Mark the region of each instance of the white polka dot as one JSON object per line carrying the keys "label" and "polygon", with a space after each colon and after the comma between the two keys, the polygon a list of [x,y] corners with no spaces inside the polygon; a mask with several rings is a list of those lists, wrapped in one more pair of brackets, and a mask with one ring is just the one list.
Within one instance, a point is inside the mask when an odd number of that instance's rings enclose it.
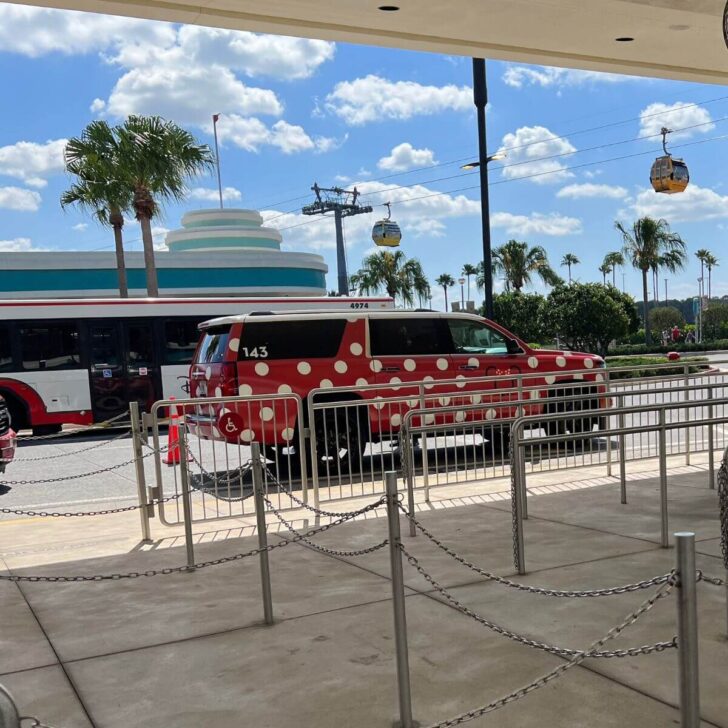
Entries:
{"label": "white polka dot", "polygon": [[564,368],[566,365],[566,361],[565,357],[561,356],[557,356],[555,360],[556,365],[559,367]]}
{"label": "white polka dot", "polygon": [[281,430],[281,436],[283,440],[288,441],[292,440],[296,431],[292,428],[288,427]]}
{"label": "white polka dot", "polygon": [[[423,378],[424,383],[425,382],[432,382],[434,381],[433,377],[428,375]],[[426,389],[431,389],[436,385],[432,384],[425,384],[424,387]]]}
{"label": "white polka dot", "polygon": [[384,403],[380,400],[382,400],[382,396],[378,396],[376,397],[375,398],[375,402],[374,400],[373,405],[376,409],[380,410],[384,407]]}
{"label": "white polka dot", "polygon": [[496,410],[492,408],[490,408],[486,411],[485,415],[485,419],[488,420],[492,420],[496,418],[497,414]]}
{"label": "white polka dot", "polygon": [[464,422],[466,418],[466,413],[463,411],[457,411],[455,415],[455,421],[458,422]]}
{"label": "white polka dot", "polygon": [[358,378],[356,381],[356,386],[365,386],[369,383],[368,382],[366,379],[362,378]]}
{"label": "white polka dot", "polygon": [[586,358],[588,359],[584,359],[584,367],[588,369],[592,369],[594,367],[595,361],[590,358]]}
{"label": "white polka dot", "polygon": [[320,387],[323,388],[332,388],[333,384],[331,380],[327,379],[322,379],[320,383]]}
{"label": "white polka dot", "polygon": [[410,372],[415,371],[416,367],[416,363],[413,359],[409,358],[405,359],[403,364],[405,369],[405,370]]}
{"label": "white polka dot", "polygon": [[240,341],[239,338],[234,338],[230,340],[228,345],[230,350],[234,352],[238,352],[239,348]]}
{"label": "white polka dot", "polygon": [[532,390],[530,393],[530,398],[533,399],[539,399],[541,395],[539,390]]}
{"label": "white polka dot", "polygon": [[555,375],[549,374],[550,375],[545,375],[544,379],[547,384],[554,384],[556,379]]}
{"label": "white polka dot", "polygon": [[223,397],[222,390],[220,387],[216,387],[214,393],[216,397]]}
{"label": "white polka dot", "polygon": [[518,407],[516,410],[516,412],[515,416],[518,417],[523,417],[523,409],[522,407]]}
{"label": "white polka dot", "polygon": [[240,440],[244,442],[250,442],[254,440],[255,436],[255,431],[248,429],[244,429],[240,434]]}
{"label": "white polka dot", "polygon": [[482,395],[477,394],[471,396],[471,402],[474,404],[479,404],[482,400]]}
{"label": "white polka dot", "polygon": [[382,367],[382,363],[378,360],[377,359],[373,359],[370,363],[370,368],[373,372],[377,373],[381,371]]}
{"label": "white polka dot", "polygon": [[[397,377],[392,377],[390,380],[390,384],[395,385],[401,384],[401,379]],[[397,391],[398,391],[400,387],[398,386],[392,386],[392,390]]]}
{"label": "white polka dot", "polygon": [[393,414],[390,419],[391,425],[394,426],[399,426],[401,423],[401,415],[399,414]]}
{"label": "white polka dot", "polygon": [[212,371],[211,367],[208,366],[206,369],[205,374],[205,378],[209,381],[211,377],[212,373]]}
{"label": "white polka dot", "polygon": [[343,361],[339,360],[335,362],[334,367],[335,371],[340,374],[345,374],[348,370],[348,365]]}
{"label": "white polka dot", "polygon": [[604,375],[601,373],[597,373],[595,377],[595,380],[598,381],[604,381]]}
{"label": "white polka dot", "polygon": [[472,357],[468,359],[467,365],[470,367],[478,368],[479,366],[479,361],[476,357]]}
{"label": "white polka dot", "polygon": [[355,342],[350,345],[350,351],[352,355],[356,356],[360,356],[363,352],[363,348],[361,344],[357,342]]}
{"label": "white polka dot", "polygon": [[302,361],[297,364],[297,371],[302,375],[306,375],[310,374],[311,370],[311,366],[307,361]]}
{"label": "white polka dot", "polygon": [[263,362],[259,362],[255,364],[254,370],[257,375],[262,376],[266,376],[269,372],[269,366]]}
{"label": "white polka dot", "polygon": [[424,424],[428,424],[426,425],[433,424],[435,421],[435,416],[432,414],[426,414],[424,417]]}
{"label": "white polka dot", "polygon": [[447,406],[451,403],[451,398],[449,397],[440,397],[438,400],[440,405],[443,406]]}
{"label": "white polka dot", "polygon": [[411,399],[407,401],[407,403],[410,407],[414,408],[418,407],[419,403],[419,399]]}
{"label": "white polka dot", "polygon": [[360,320],[359,318],[355,317],[347,317],[347,321],[354,323]]}
{"label": "white polka dot", "polygon": [[266,421],[270,421],[274,416],[274,412],[272,408],[268,407],[262,407],[260,412],[260,416],[261,420]]}
{"label": "white polka dot", "polygon": [[252,387],[250,385],[246,384],[243,384],[238,387],[239,395],[244,396],[248,396],[252,395],[253,391]]}
{"label": "white polka dot", "polygon": [[447,369],[448,367],[448,360],[444,358],[438,358],[436,364],[437,368],[443,371]]}
{"label": "white polka dot", "polygon": [[539,362],[536,356],[530,356],[527,362],[529,367],[533,369],[534,369],[538,368]]}
{"label": "white polka dot", "polygon": [[458,388],[462,388],[466,386],[465,378],[464,375],[457,375],[455,380],[460,380],[455,383]]}
{"label": "white polka dot", "polygon": [[292,393],[292,389],[289,385],[285,384],[283,384],[279,386],[277,390],[279,394],[290,394]]}
{"label": "white polka dot", "polygon": [[584,378],[584,374],[582,373],[576,372],[578,373],[574,373],[573,378],[576,380],[583,380]]}

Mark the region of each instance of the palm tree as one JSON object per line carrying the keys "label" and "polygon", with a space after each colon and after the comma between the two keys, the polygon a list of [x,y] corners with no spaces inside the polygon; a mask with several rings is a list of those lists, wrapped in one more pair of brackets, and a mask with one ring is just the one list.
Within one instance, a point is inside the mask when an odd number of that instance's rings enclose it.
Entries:
{"label": "palm tree", "polygon": [[613,271],[613,269],[609,264],[604,263],[598,267],[598,271],[603,274],[603,285],[607,286],[606,285],[606,277],[609,273]]}
{"label": "palm tree", "polygon": [[710,301],[712,297],[712,286],[711,288],[712,280],[712,271],[713,267],[719,266],[719,261],[712,253],[708,253],[705,257],[705,265],[708,271],[708,300]]}
{"label": "palm tree", "polygon": [[368,256],[363,260],[362,268],[351,277],[351,284],[353,288],[366,295],[378,292],[383,289],[395,300],[398,296],[404,305],[413,305],[415,293],[420,297],[427,295],[429,287],[426,277],[419,261],[414,258],[408,259],[401,250],[393,251],[381,250]]}
{"label": "palm tree", "polygon": [[69,140],[64,151],[65,170],[75,177],[74,183],[61,195],[61,207],[74,204],[90,212],[104,225],[112,227],[114,234],[117,269],[120,298],[129,297],[123,247],[124,212],[130,208],[132,199],[131,191],[118,180],[116,169],[119,163],[118,143],[113,130],[106,121],[93,121],[84,130],[80,136]]}
{"label": "palm tree", "polygon": [[165,120],[157,116],[129,116],[123,124],[113,130],[118,141],[119,161],[117,168],[117,179],[133,193],[131,206],[141,226],[144,251],[147,288],[149,297],[158,297],[158,289],[151,226],[151,220],[158,211],[160,202],[171,200],[180,201],[186,196],[186,180],[214,167],[214,158],[209,146],[198,144],[193,136],[173,122]]}
{"label": "palm tree", "polygon": [[675,271],[685,266],[686,256],[685,252],[686,246],[679,234],[671,232],[669,224],[663,219],[658,220],[648,217],[642,217],[633,223],[631,233],[619,221],[615,221],[615,227],[622,236],[624,254],[635,268],[641,271],[643,287],[643,309],[645,324],[645,340],[648,345],[651,339],[648,322],[648,287],[647,274],[656,265],[661,265],[671,270]]}
{"label": "palm tree", "polygon": [[620,251],[614,251],[606,254],[603,261],[603,264],[611,267],[612,271],[612,282],[614,287],[616,287],[616,266],[625,266],[625,259],[623,253]]}
{"label": "palm tree", "polygon": [[[494,273],[500,273],[504,275],[506,291],[514,290],[519,293],[523,287],[530,284],[532,274],[536,273],[544,283],[551,286],[559,284],[562,280],[550,266],[545,249],[540,246],[529,247],[527,243],[511,240],[506,243],[493,249],[492,256]],[[479,270],[477,281],[478,288],[483,288],[482,264]]]}
{"label": "palm tree", "polygon": [[470,280],[471,276],[475,275],[477,276],[479,270],[478,267],[471,264],[464,264],[462,271],[462,275],[467,278],[467,300],[470,300]]}
{"label": "palm tree", "polygon": [[579,258],[575,255],[571,253],[568,253],[563,256],[561,263],[561,267],[566,266],[568,267],[568,273],[569,283],[573,282],[572,281],[571,269],[572,265],[576,265],[580,264]]}
{"label": "palm tree", "polygon": [[448,312],[448,299],[447,288],[454,286],[455,282],[454,278],[449,274],[445,273],[440,275],[436,280],[436,284],[442,286],[444,291],[445,299],[445,311]]}

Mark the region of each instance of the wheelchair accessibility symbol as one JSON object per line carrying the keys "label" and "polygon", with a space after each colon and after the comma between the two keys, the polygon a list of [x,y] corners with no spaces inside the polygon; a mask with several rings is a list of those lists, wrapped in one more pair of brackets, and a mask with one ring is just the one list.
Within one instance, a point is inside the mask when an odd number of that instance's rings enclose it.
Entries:
{"label": "wheelchair accessibility symbol", "polygon": [[226,412],[220,416],[218,423],[218,427],[223,436],[230,439],[237,439],[244,428],[244,424],[240,416],[234,413]]}

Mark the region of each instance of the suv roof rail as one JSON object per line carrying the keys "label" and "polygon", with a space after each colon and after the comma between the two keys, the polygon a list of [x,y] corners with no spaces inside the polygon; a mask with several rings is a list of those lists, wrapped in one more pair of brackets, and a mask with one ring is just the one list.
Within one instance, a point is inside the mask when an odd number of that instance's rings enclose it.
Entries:
{"label": "suv roof rail", "polygon": [[429,308],[417,308],[413,310],[416,312],[434,312],[434,310]]}
{"label": "suv roof rail", "polygon": [[260,316],[275,315],[275,311],[254,311],[247,314],[250,316]]}

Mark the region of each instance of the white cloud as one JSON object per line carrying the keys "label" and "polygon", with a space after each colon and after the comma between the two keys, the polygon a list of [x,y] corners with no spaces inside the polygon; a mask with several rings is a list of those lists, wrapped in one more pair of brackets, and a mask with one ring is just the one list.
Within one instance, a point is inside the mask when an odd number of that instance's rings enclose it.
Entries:
{"label": "white cloud", "polygon": [[0,209],[7,209],[16,211],[33,212],[38,211],[41,201],[41,196],[36,191],[10,186],[8,187],[0,187]]}
{"label": "white cloud", "polygon": [[88,227],[88,223],[78,223],[71,228],[75,231],[80,232],[81,232],[85,231]]}
{"label": "white cloud", "polygon": [[472,89],[466,86],[458,87],[454,85],[439,86],[426,86],[412,81],[400,81],[394,82],[376,75],[370,74],[365,77],[338,83],[326,98],[326,108],[341,118],[349,125],[362,125],[372,121],[395,120],[406,120],[418,115],[429,115],[448,110],[464,111],[472,108]]}
{"label": "white cloud", "polygon": [[[189,190],[188,195],[189,199],[213,202],[219,202],[219,193],[217,188],[207,188],[197,187]],[[237,201],[241,200],[242,196],[241,192],[237,189],[233,187],[224,187],[222,196],[224,201]]]}
{"label": "white cloud", "polygon": [[[676,102],[670,105],[659,102],[649,105],[640,112],[640,136],[659,135],[663,126],[676,130],[668,136],[668,148],[671,141],[688,138],[696,133],[706,133],[714,128],[710,114],[707,109],[696,105],[691,105],[686,102]],[[696,128],[678,131],[682,128],[700,125]]]}
{"label": "white cloud", "polygon": [[526,126],[504,136],[499,151],[507,153],[507,161],[501,169],[504,179],[514,179],[535,175],[530,181],[540,184],[545,184],[561,182],[575,175],[564,168],[563,157],[573,153],[577,150],[567,139],[558,137],[547,128],[540,126],[527,127]]}
{"label": "white cloud", "polygon": [[18,179],[33,187],[44,187],[47,183],[45,177],[60,172],[64,169],[63,155],[67,140],[63,139],[57,140],[50,140],[44,144],[22,141],[0,148],[0,174]]}
{"label": "white cloud", "polygon": [[556,196],[560,198],[578,199],[587,198],[618,199],[623,199],[628,196],[628,190],[624,187],[605,184],[584,183],[580,184],[571,184],[564,187],[557,192]]}
{"label": "white cloud", "polygon": [[89,110],[94,114],[100,114],[105,110],[106,106],[106,101],[100,98],[95,98],[89,107]]}
{"label": "white cloud", "polygon": [[433,152],[429,148],[418,149],[414,148],[410,143],[404,142],[394,147],[389,155],[381,158],[377,164],[378,168],[386,171],[397,172],[403,172],[415,168],[430,166],[436,164]]}
{"label": "white cloud", "polygon": [[576,87],[594,83],[605,83],[612,84],[635,80],[633,77],[601,72],[541,66],[510,65],[503,74],[503,80],[506,85],[519,89],[525,86],[556,87]]}
{"label": "white cloud", "polygon": [[629,209],[619,211],[619,217],[631,219],[646,216],[657,218],[666,218],[670,223],[679,222],[692,222],[724,218],[728,218],[728,195],[722,196],[711,189],[692,184],[681,194],[668,195],[655,193],[651,188],[644,189],[639,192]]}
{"label": "white cloud", "polygon": [[165,241],[167,233],[171,231],[167,228],[162,226],[153,226],[151,230],[154,249],[156,251],[168,251]]}
{"label": "white cloud", "polygon": [[403,225],[405,233],[411,233],[415,238],[426,237],[445,237],[446,226],[438,220],[433,219],[421,220]]}
{"label": "white cloud", "polygon": [[33,248],[32,243],[30,238],[21,237],[7,240],[0,240],[0,252],[24,252],[31,251]]}
{"label": "white cloud", "polygon": [[246,115],[255,114],[280,115],[284,108],[275,93],[271,90],[247,86],[237,79],[230,69],[222,67],[162,64],[157,66],[134,68],[121,77],[114,86],[106,106],[106,113],[118,117],[124,117],[130,114],[157,115],[173,119],[179,123],[207,127],[211,124],[211,109],[223,109],[231,113]]}
{"label": "white cloud", "polygon": [[271,146],[276,147],[286,154],[290,154],[311,150],[319,152],[329,151],[344,142],[327,137],[310,137],[301,126],[293,125],[281,120],[269,127],[256,117],[245,117],[232,114],[222,116],[218,124],[218,128],[221,140],[231,142],[237,146],[248,151],[258,151],[265,146]]}
{"label": "white cloud", "polygon": [[528,215],[521,215],[504,212],[496,212],[491,215],[491,226],[498,228],[504,228],[507,233],[511,235],[524,237],[538,235],[559,236],[577,234],[582,231],[581,219],[565,216],[556,213],[544,214],[535,212]]}

